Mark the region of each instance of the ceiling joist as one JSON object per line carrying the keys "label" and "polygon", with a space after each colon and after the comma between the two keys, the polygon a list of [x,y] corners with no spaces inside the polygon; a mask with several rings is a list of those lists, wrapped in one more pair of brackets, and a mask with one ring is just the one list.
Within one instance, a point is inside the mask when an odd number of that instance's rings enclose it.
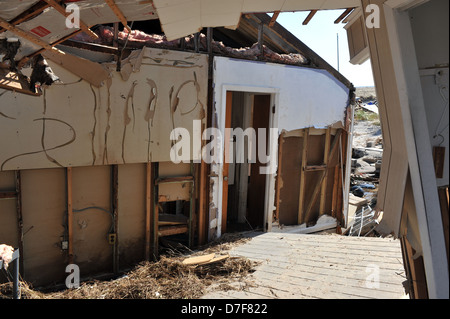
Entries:
{"label": "ceiling joist", "polygon": [[317,12],[319,10],[312,10],[308,15],[305,20],[304,20],[302,24],[305,25],[307,25],[311,20]]}
{"label": "ceiling joist", "polygon": [[273,27],[273,26],[275,23],[280,13],[280,11],[275,11],[273,15],[270,22],[269,23],[269,27]]}
{"label": "ceiling joist", "polygon": [[[67,17],[71,14],[65,10],[59,3],[54,0],[43,0],[47,3],[60,13],[66,17]],[[80,29],[93,39],[98,39],[98,35],[91,30],[89,28],[81,19],[79,22]]]}
{"label": "ceiling joist", "polygon": [[352,13],[352,11],[356,8],[349,8],[347,9],[339,16],[337,20],[334,21],[335,24],[338,24],[343,20],[350,14]]}
{"label": "ceiling joist", "polygon": [[52,52],[63,54],[65,53],[61,51],[53,47],[53,46],[42,40],[36,36],[17,27],[0,17],[0,26],[5,29],[17,35],[18,36],[28,40],[33,43],[47,50],[54,51]]}
{"label": "ceiling joist", "polygon": [[131,32],[131,28],[127,25],[127,20],[123,13],[122,12],[118,7],[114,1],[115,0],[105,0],[106,4],[107,3],[114,13],[119,19],[125,28],[130,32]]}

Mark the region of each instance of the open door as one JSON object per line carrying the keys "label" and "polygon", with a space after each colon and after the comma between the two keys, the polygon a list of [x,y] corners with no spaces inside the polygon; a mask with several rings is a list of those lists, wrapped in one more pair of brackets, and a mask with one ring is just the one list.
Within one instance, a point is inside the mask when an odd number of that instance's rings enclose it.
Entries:
{"label": "open door", "polygon": [[245,159],[244,163],[224,161],[223,168],[222,218],[222,223],[221,230],[223,234],[228,231],[237,230],[263,228],[264,224],[265,206],[265,196],[267,175],[260,174],[260,168],[265,165],[260,162],[258,158],[258,142],[261,137],[257,129],[261,128],[265,129],[264,136],[267,144],[269,136],[270,110],[271,97],[269,94],[263,95],[258,95],[250,93],[238,92],[230,92],[227,91],[225,127],[233,129],[240,128],[244,131],[249,128],[253,128],[256,134],[256,147],[256,154],[251,154],[256,159],[256,163],[249,164],[248,161],[248,139],[244,141],[234,138],[232,144],[229,130],[225,132],[224,140],[225,144],[224,153],[225,158],[228,158],[230,150],[229,146],[234,148],[233,154],[235,155],[242,147],[246,150],[244,154]]}
{"label": "open door", "polygon": [[[259,157],[256,155],[256,163],[251,164],[248,191],[248,201],[247,220],[252,228],[262,228],[264,225],[265,203],[265,194],[267,175],[260,174],[260,168],[267,165],[261,163]],[[258,129],[263,127],[265,130],[266,150],[268,149],[269,133],[270,107],[271,95],[255,95],[254,99],[252,117],[252,127],[256,130],[257,151],[257,155],[259,150],[258,147],[260,139],[265,137],[259,135],[260,133]]]}

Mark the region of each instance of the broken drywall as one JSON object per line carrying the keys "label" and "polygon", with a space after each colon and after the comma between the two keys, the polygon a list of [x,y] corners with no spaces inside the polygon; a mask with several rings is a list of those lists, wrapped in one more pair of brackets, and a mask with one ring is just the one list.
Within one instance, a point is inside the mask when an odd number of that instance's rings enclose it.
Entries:
{"label": "broken drywall", "polygon": [[27,96],[9,91],[0,90],[0,131],[2,135],[0,142],[0,171],[20,169],[100,165],[170,161],[170,150],[172,146],[170,135],[173,128],[180,127],[185,128],[193,136],[193,120],[201,120],[205,124],[207,89],[207,55],[146,48],[128,59],[132,72],[127,74],[127,81],[109,65],[112,77],[103,81],[104,85],[98,88],[50,61],[52,67],[63,83],[55,83],[44,91],[41,97]]}

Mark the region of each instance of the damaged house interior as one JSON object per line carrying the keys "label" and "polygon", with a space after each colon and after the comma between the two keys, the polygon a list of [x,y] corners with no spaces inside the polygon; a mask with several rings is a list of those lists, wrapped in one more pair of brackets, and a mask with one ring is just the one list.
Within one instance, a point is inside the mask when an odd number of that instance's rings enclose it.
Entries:
{"label": "damaged house interior", "polygon": [[[384,28],[374,31],[364,26],[365,11],[360,7],[377,2],[387,11],[398,10],[400,16],[387,15],[388,28],[405,31],[403,13],[418,17],[408,32],[420,40],[424,38],[419,31],[420,16],[441,11],[442,1],[395,1],[393,9],[380,0],[325,1],[321,8],[300,0],[287,9],[280,7],[279,1],[248,3],[245,10],[213,0],[197,20],[194,1],[185,1],[185,17],[180,16],[183,4],[165,5],[164,1],[102,0],[24,0],[19,2],[0,0],[0,204],[0,243],[14,247],[21,254],[16,267],[22,279],[39,288],[65,282],[67,264],[77,264],[86,276],[118,274],[143,261],[157,260],[164,246],[178,243],[193,249],[236,231],[272,232],[291,226],[303,225],[313,231],[324,217],[338,235],[348,227],[352,147],[355,106],[355,88],[352,82],[275,20],[282,11],[310,11],[306,25],[318,10],[340,9],[344,12],[334,23],[344,23],[348,33],[350,56],[355,65],[372,58],[385,146],[377,210],[384,213],[379,232],[401,239],[404,264],[410,280],[422,283],[413,287],[413,298],[448,297],[448,289],[439,284],[448,273],[448,166],[442,159],[448,156],[448,136],[430,152],[429,158],[416,160],[420,148],[415,138],[420,119],[404,120],[408,97],[400,95],[416,92],[409,82],[414,78],[390,76],[408,73],[408,64],[395,64],[406,44],[398,40],[400,50]],[[223,136],[214,142],[227,155],[232,150],[233,160],[206,162],[202,156],[211,139],[204,137],[208,128],[216,128]],[[180,163],[174,163],[170,153],[177,141],[172,132],[181,128],[193,141],[194,145]],[[245,138],[229,135],[227,130],[256,130],[255,142],[267,138],[266,148]],[[426,167],[433,172],[437,162],[443,168],[439,176],[434,175],[430,188],[424,187]],[[422,69],[441,71],[448,85],[448,48],[447,60]],[[423,100],[436,98],[439,93],[429,91],[426,80],[415,83],[425,90]],[[270,154],[270,161],[250,160],[261,153]],[[436,191],[431,195],[418,197],[425,189]],[[430,150],[432,141],[416,138],[424,143]],[[417,51],[425,62],[428,53]],[[432,219],[426,217],[429,211],[435,212]],[[436,202],[429,207],[427,200]]]}

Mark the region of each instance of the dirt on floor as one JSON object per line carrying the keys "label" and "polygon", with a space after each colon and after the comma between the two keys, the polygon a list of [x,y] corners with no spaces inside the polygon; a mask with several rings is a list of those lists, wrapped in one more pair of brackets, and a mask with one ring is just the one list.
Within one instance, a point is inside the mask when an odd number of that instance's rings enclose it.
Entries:
{"label": "dirt on floor", "polygon": [[[217,289],[238,290],[243,289],[252,282],[246,280],[246,276],[253,272],[258,263],[242,257],[228,257],[218,262],[188,265],[182,262],[191,257],[213,254],[218,257],[227,255],[227,251],[236,246],[244,243],[249,240],[240,234],[228,234],[206,246],[200,248],[196,251],[191,251],[185,247],[165,247],[165,251],[157,262],[144,262],[138,265],[132,270],[115,279],[107,281],[91,280],[81,283],[80,287],[45,293],[34,289],[26,282],[20,282],[21,298],[26,299],[187,299],[197,299],[206,293],[207,289],[214,284]],[[0,284],[0,298],[11,298],[12,292],[12,283]],[[231,285],[238,280],[242,285]]]}

